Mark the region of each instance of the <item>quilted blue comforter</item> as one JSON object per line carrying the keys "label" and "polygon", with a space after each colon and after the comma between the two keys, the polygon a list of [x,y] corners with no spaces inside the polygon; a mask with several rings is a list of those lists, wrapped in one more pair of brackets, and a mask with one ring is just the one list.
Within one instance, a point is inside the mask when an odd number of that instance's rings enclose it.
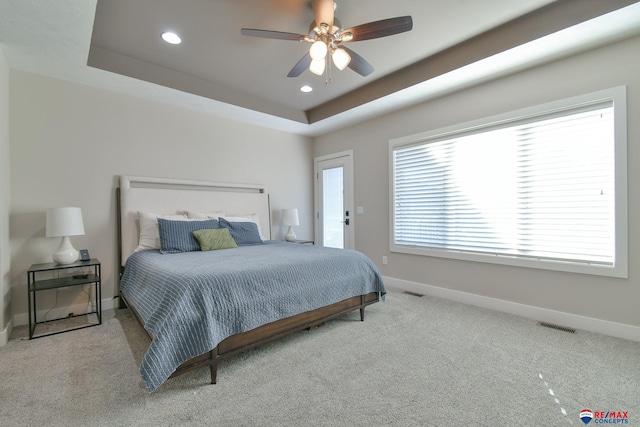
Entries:
{"label": "quilted blue comforter", "polygon": [[140,372],[148,391],[153,392],[184,362],[214,348],[225,338],[271,322],[335,303],[354,296],[375,292],[386,293],[380,273],[370,259],[356,251],[272,241],[265,241],[262,245],[248,246],[214,251],[165,254],[152,250],[135,253],[129,257],[120,285],[121,292],[140,314],[154,338],[141,364]]}

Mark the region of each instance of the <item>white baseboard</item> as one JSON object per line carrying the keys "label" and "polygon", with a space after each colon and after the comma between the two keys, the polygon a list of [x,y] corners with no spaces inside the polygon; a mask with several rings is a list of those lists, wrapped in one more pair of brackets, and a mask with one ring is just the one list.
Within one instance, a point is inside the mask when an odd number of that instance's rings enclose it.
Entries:
{"label": "white baseboard", "polygon": [[[83,303],[64,307],[59,307],[49,310],[50,309],[38,310],[37,316],[38,321],[43,320],[47,314],[47,319],[53,319],[66,317],[69,313],[78,314],[82,314],[87,312],[87,302]],[[29,318],[28,313],[20,313],[13,316],[12,321],[15,326],[26,325],[29,323]],[[114,299],[112,298],[102,300],[102,311],[114,308]]]}
{"label": "white baseboard", "polygon": [[587,317],[508,301],[478,295],[439,287],[425,284],[387,277],[383,277],[386,286],[402,290],[441,298],[512,314],[540,321],[602,334],[635,341],[640,341],[640,327]]}
{"label": "white baseboard", "polygon": [[6,345],[8,342],[10,337],[13,330],[13,319],[10,319],[7,326],[1,331],[0,332],[0,347]]}

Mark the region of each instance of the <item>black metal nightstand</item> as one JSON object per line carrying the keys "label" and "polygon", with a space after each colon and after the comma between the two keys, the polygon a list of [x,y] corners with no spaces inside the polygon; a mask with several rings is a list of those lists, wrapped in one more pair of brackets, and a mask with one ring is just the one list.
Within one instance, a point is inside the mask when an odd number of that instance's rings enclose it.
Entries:
{"label": "black metal nightstand", "polygon": [[314,245],[314,241],[312,240],[303,240],[297,239],[293,241],[285,241],[289,243],[305,244],[309,244]]}
{"label": "black metal nightstand", "polygon": [[[88,261],[79,261],[69,264],[48,263],[34,264],[30,267],[27,273],[28,277],[28,298],[29,320],[29,339],[39,338],[41,337],[99,325],[102,323],[101,302],[101,262],[97,259],[93,258]],[[94,286],[95,292],[95,310],[91,312],[42,321],[37,321],[37,315],[36,294],[41,291],[64,288],[74,286],[81,286],[83,285],[90,285]],[[52,332],[35,335],[35,330],[38,325],[72,317],[87,316],[91,314],[96,314],[97,318],[97,322],[93,322],[67,328]],[[65,275],[54,278],[40,279],[35,278],[37,274],[54,271]],[[83,268],[92,268],[92,273],[69,271],[72,269],[81,269]]]}

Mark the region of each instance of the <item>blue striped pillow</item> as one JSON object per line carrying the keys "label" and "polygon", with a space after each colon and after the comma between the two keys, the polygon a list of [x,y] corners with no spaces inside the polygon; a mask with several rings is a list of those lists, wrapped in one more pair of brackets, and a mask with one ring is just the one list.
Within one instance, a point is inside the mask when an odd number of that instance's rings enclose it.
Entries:
{"label": "blue striped pillow", "polygon": [[238,246],[262,244],[262,240],[260,237],[259,231],[256,223],[252,222],[231,222],[221,217],[219,221],[221,228],[227,228]]}
{"label": "blue striped pillow", "polygon": [[217,229],[221,227],[217,219],[213,219],[198,221],[192,221],[170,220],[158,218],[159,235],[160,237],[161,253],[176,253],[183,252],[200,251],[200,246],[197,240],[193,235],[193,231],[204,229]]}

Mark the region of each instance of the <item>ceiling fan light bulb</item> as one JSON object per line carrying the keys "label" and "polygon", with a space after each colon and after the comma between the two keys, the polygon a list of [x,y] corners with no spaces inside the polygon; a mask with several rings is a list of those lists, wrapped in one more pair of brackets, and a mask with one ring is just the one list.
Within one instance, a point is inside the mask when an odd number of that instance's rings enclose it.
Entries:
{"label": "ceiling fan light bulb", "polygon": [[325,42],[319,40],[314,42],[311,46],[310,51],[310,55],[313,60],[320,60],[325,58],[327,54],[327,46]]}
{"label": "ceiling fan light bulb", "polygon": [[351,60],[350,56],[344,49],[340,48],[336,48],[332,53],[332,57],[334,65],[340,70],[344,70],[349,64]]}
{"label": "ceiling fan light bulb", "polygon": [[316,60],[316,59],[312,60],[309,69],[311,72],[317,75],[321,75],[324,73],[326,64],[324,57],[323,59],[320,59]]}

